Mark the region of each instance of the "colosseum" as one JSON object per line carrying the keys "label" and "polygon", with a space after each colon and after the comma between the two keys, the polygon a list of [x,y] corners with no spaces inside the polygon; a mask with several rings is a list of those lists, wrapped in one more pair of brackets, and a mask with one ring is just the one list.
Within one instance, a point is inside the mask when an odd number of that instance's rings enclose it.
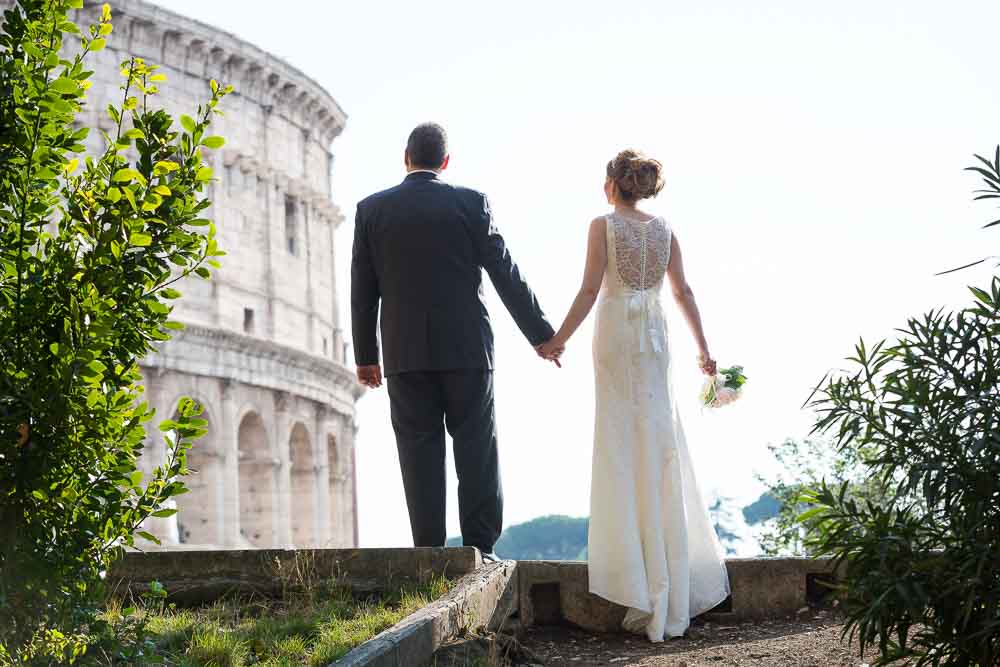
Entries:
{"label": "colosseum", "polygon": [[[203,404],[210,432],[190,450],[189,465],[198,472],[187,480],[191,491],[177,499],[178,514],[147,527],[168,547],[258,548],[304,546],[356,546],[358,541],[355,455],[355,404],[361,392],[347,366],[344,336],[339,319],[334,248],[342,214],[331,200],[332,143],[344,127],[346,115],[329,93],[300,71],[235,36],[140,0],[113,1],[114,29],[107,48],[87,61],[95,73],[83,124],[109,131],[111,122],[103,108],[120,98],[119,63],[133,55],[159,65],[168,78],[157,101],[173,114],[192,113],[208,97],[210,79],[235,86],[212,133],[226,136],[226,146],[208,157],[217,177],[209,192],[220,245],[228,254],[212,281],[185,281],[174,317],[187,327],[142,363],[148,401],[157,411],[157,422],[173,414],[180,399],[188,395]],[[165,456],[162,437],[150,435],[141,465],[149,471]],[[76,20],[82,25],[96,21],[101,4],[87,1]],[[91,150],[102,149],[98,132]]]}

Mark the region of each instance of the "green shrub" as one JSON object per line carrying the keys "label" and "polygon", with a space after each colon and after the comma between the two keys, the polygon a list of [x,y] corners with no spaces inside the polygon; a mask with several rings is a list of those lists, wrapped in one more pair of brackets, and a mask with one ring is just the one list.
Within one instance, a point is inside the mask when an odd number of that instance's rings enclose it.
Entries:
{"label": "green shrub", "polygon": [[93,632],[102,575],[132,542],[144,519],[170,515],[163,503],[186,490],[179,478],[187,472],[185,451],[206,427],[194,402],[183,401],[177,419],[159,425],[181,437],[166,439],[167,458],[146,478],[136,467],[152,412],[143,401],[138,361],[181,325],[169,320],[176,281],[194,273],[207,279],[218,255],[214,226],[201,215],[209,204],[203,193],[213,174],[203,160],[202,147],[219,148],[223,139],[205,134],[219,101],[229,90],[213,84],[195,118],[181,116],[179,129],[168,114],[151,105],[162,75],[138,58],[122,63],[122,104],[107,109],[116,127],[102,156],[82,158],[88,129],[74,126],[89,86],[88,56],[104,47],[113,30],[108,6],[98,24],[81,30],[67,17],[83,0],[22,0],[4,15],[0,39],[0,661],[70,662],[87,648],[74,633],[83,628]]}
{"label": "green shrub", "polygon": [[[832,555],[843,566],[845,578],[840,591],[848,617],[847,630],[865,647],[877,644],[881,652],[877,665],[904,659],[915,665],[991,666],[1000,664],[1000,278],[994,278],[989,289],[971,288],[976,303],[956,313],[937,311],[908,321],[896,342],[857,346],[850,370],[826,380],[813,403],[820,413],[815,431],[833,433],[841,447],[863,447],[872,480],[885,491],[883,503],[865,502],[849,496],[846,483],[838,487],[824,484],[803,499],[815,505],[801,516],[812,532],[807,545],[817,555]],[[979,158],[988,168],[976,167],[987,183],[986,198],[1000,198],[1000,148],[994,162]]]}

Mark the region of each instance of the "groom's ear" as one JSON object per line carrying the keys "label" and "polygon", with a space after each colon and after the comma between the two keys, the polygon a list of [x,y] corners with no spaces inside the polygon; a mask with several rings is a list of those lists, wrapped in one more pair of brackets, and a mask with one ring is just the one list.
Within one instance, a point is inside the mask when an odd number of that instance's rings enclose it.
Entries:
{"label": "groom's ear", "polygon": [[404,149],[404,165],[409,171],[410,165],[410,160],[408,151],[408,147],[407,149]]}
{"label": "groom's ear", "polygon": [[450,154],[446,154],[446,155],[442,163],[441,162],[440,170],[443,171],[448,167],[450,160]]}

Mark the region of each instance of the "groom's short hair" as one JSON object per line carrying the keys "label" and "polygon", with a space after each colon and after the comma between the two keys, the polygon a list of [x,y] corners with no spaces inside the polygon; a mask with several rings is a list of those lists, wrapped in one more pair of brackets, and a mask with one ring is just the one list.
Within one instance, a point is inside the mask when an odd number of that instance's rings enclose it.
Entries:
{"label": "groom's short hair", "polygon": [[447,135],[443,127],[437,123],[430,122],[419,125],[410,132],[407,144],[407,152],[411,166],[416,168],[437,169],[442,165],[448,153]]}

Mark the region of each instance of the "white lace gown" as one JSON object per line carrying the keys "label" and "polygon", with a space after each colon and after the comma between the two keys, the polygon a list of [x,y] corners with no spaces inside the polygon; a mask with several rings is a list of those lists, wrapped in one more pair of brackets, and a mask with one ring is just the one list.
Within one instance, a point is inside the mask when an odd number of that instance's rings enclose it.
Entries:
{"label": "white lace gown", "polygon": [[724,601],[730,590],[722,551],[699,490],[671,388],[671,362],[666,323],[659,297],[670,258],[671,232],[663,218],[643,222],[612,214],[607,217],[608,266],[598,305],[593,349],[596,380],[596,415],[589,537],[589,585],[592,593],[629,608],[624,624],[626,630],[646,634],[652,642],[683,635],[692,618]]}

